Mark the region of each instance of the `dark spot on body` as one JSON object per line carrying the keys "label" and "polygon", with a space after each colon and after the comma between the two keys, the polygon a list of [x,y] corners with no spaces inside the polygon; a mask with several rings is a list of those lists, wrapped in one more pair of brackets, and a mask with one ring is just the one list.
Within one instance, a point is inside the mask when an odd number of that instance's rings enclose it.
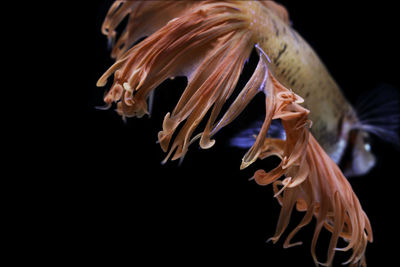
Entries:
{"label": "dark spot on body", "polygon": [[285,43],[280,51],[279,51],[277,56],[274,60],[274,62],[278,62],[278,61],[282,54],[286,51],[287,47],[287,44]]}
{"label": "dark spot on body", "polygon": [[292,70],[293,69],[289,68],[286,74],[287,78],[287,80],[290,80],[291,79],[293,74],[292,75]]}
{"label": "dark spot on body", "polygon": [[293,73],[293,75],[297,74],[300,68],[296,68]]}
{"label": "dark spot on body", "polygon": [[279,34],[279,29],[274,19],[272,19],[273,26],[275,31],[275,34],[278,38]]}
{"label": "dark spot on body", "polygon": [[291,32],[294,38],[297,43],[299,42],[298,38],[294,30],[291,29]]}
{"label": "dark spot on body", "polygon": [[296,80],[295,78],[292,82],[291,80],[291,86],[294,86],[296,82]]}
{"label": "dark spot on body", "polygon": [[[306,99],[310,94],[310,92],[307,92],[305,95]],[[301,88],[305,86],[303,84]]]}

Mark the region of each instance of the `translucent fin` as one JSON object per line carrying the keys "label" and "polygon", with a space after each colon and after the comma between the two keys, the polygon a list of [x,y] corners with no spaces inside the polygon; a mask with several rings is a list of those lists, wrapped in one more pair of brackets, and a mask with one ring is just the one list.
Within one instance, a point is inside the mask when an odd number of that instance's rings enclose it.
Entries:
{"label": "translucent fin", "polygon": [[[231,146],[240,148],[249,149],[254,144],[255,138],[259,133],[263,124],[263,120],[257,120],[250,125],[250,126],[236,134],[230,141]],[[280,121],[278,120],[273,120],[267,133],[267,138],[275,138],[284,140],[286,137],[284,129]]]}
{"label": "translucent fin", "polygon": [[390,85],[382,84],[380,86],[362,96],[362,97],[356,105],[357,115],[358,113],[359,123],[353,126],[353,128],[360,129],[379,137],[383,141],[393,144],[399,149],[400,147],[400,138],[399,134],[400,128],[400,90]]}

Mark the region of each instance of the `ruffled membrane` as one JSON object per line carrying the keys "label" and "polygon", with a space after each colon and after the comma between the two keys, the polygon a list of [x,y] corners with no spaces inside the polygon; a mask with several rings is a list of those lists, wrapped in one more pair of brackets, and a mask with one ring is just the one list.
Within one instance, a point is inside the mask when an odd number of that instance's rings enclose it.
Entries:
{"label": "ruffled membrane", "polygon": [[[259,169],[254,175],[255,181],[261,185],[273,184],[275,195],[282,207],[275,234],[270,240],[277,242],[289,223],[291,211],[295,208],[306,213],[301,222],[289,235],[284,243],[285,248],[301,243],[290,243],[295,233],[310,222],[313,216],[317,219],[311,246],[312,255],[316,264],[322,264],[316,259],[315,248],[320,231],[324,228],[332,233],[329,245],[327,260],[323,265],[331,266],[335,250],[353,250],[348,262],[353,266],[365,263],[364,253],[368,241],[372,242],[372,232],[368,219],[350,185],[339,169],[309,132],[312,123],[307,119],[309,111],[299,105],[303,99],[279,83],[268,69],[270,62],[249,29],[250,20],[241,9],[242,2],[227,1],[117,1],[109,10],[102,29],[114,45],[111,56],[117,61],[98,81],[97,86],[105,86],[108,78],[114,73],[114,82],[104,99],[107,105],[117,102],[117,112],[124,117],[141,117],[148,113],[148,98],[161,82],[174,76],[187,76],[188,84],[172,112],[166,114],[158,138],[162,149],[168,154],[165,160],[182,158],[193,141],[198,140],[202,148],[211,148],[215,142],[211,137],[238,116],[258,92],[265,93],[265,120],[253,145],[243,158],[241,168],[245,168],[258,159],[263,159],[274,154],[281,158],[281,164],[269,173]],[[223,106],[232,95],[244,65],[254,46],[259,54],[259,62],[252,76],[224,113],[220,115]],[[273,119],[280,119],[286,133],[286,140],[267,138],[268,129]],[[115,29],[128,15],[127,25],[117,41]],[[194,132],[207,113],[210,113],[206,125],[200,134],[193,136]],[[339,236],[349,243],[345,248],[336,248]],[[286,15],[277,4],[267,4],[278,11],[285,20]],[[136,41],[144,36],[148,37],[135,45]]]}
{"label": "ruffled membrane", "polygon": [[[273,106],[271,111],[273,119],[280,119],[287,135],[285,140],[265,138],[261,149],[252,147],[248,153],[259,153],[259,158],[263,159],[274,154],[281,158],[281,164],[268,173],[259,169],[254,176],[255,181],[261,185],[272,184],[275,195],[282,207],[275,234],[270,240],[277,242],[289,223],[291,213],[295,205],[297,210],[306,212],[302,220],[294,230],[289,234],[284,243],[285,248],[301,244],[301,242],[289,243],[294,235],[303,227],[309,223],[314,215],[316,219],[316,226],[311,246],[311,253],[316,264],[331,266],[335,250],[341,250],[345,251],[352,249],[353,253],[347,263],[351,263],[352,267],[360,263],[365,266],[365,252],[367,241],[372,242],[372,231],[369,221],[349,183],[338,167],[317,142],[308,129],[311,123],[307,118],[308,111],[299,105],[302,101],[297,95],[285,88],[277,81],[272,76],[267,94],[275,96]],[[323,227],[332,233],[329,245],[327,259],[325,263],[318,262],[315,252],[318,237]],[[349,242],[347,248],[336,248],[339,236]],[[269,124],[271,119],[263,124]],[[278,179],[285,176],[283,180]]]}

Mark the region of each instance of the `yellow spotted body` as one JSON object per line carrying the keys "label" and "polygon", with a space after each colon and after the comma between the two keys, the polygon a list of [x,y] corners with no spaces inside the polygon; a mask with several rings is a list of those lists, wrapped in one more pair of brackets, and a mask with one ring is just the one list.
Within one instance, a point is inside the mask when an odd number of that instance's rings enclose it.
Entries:
{"label": "yellow spotted body", "polygon": [[311,47],[290,25],[288,21],[285,21],[285,17],[263,5],[262,3],[254,1],[245,1],[246,9],[252,19],[251,27],[260,46],[266,53],[271,61],[269,66],[276,79],[288,88],[292,89],[295,93],[303,97],[305,101],[303,106],[311,111],[309,117],[312,122],[311,131],[321,145],[336,162],[338,162],[343,152],[347,136],[346,129],[342,129],[348,125],[357,121],[355,112],[350,103],[346,100],[339,87],[332,77],[323,63],[315,52]]}

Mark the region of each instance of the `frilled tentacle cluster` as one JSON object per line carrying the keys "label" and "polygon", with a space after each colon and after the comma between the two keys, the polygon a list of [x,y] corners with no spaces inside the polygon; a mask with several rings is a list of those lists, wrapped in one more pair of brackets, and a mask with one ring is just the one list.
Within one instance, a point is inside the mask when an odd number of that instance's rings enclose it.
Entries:
{"label": "frilled tentacle cluster", "polygon": [[[251,34],[248,30],[248,22],[246,18],[234,4],[208,1],[185,4],[175,3],[181,1],[171,1],[170,5],[186,8],[186,12],[181,11],[180,16],[171,20],[141,42],[125,52],[118,50],[113,50],[118,60],[98,81],[98,86],[104,86],[108,77],[114,72],[114,82],[110,90],[105,97],[105,101],[109,106],[113,102],[117,102],[117,112],[123,116],[128,117],[136,116],[140,117],[148,113],[147,100],[154,89],[162,82],[168,78],[179,76],[188,76],[188,85],[180,98],[173,111],[165,116],[162,130],[159,134],[159,141],[164,151],[170,150],[168,157],[175,151],[173,159],[180,158],[185,154],[192,139],[193,132],[209,110],[213,109],[200,140],[201,148],[210,147],[213,143],[209,136],[233,118],[226,115],[222,121],[216,121],[223,105],[231,95],[236,85],[245,61],[249,56],[253,47]],[[124,3],[116,11],[114,6],[109,13],[102,29],[112,38],[114,34],[110,28],[114,28],[126,13],[130,14],[128,23],[133,29],[127,28],[122,36],[125,46],[128,39],[130,43],[137,38],[128,37],[130,32],[135,35],[133,21],[137,20],[137,24],[141,25],[146,17],[140,16],[142,8],[159,10],[165,7],[166,1],[157,2],[150,1],[149,7],[143,3]],[[265,72],[260,67],[254,77],[244,89],[240,97],[233,105],[236,108],[244,107],[254,95],[253,91],[259,88]],[[170,146],[171,139],[181,122],[184,124]],[[226,113],[232,115],[240,113],[231,109]]]}
{"label": "frilled tentacle cluster", "polygon": [[[285,88],[272,77],[266,89],[267,99],[269,94],[274,100],[266,100],[268,105],[266,118],[271,118],[265,121],[263,125],[269,125],[272,118],[281,120],[286,133],[286,140],[263,138],[263,147],[253,147],[248,154],[255,153],[262,159],[275,155],[281,158],[281,163],[274,169],[267,173],[262,170],[257,171],[254,176],[257,183],[261,185],[272,184],[275,195],[282,207],[275,234],[270,240],[277,242],[287,227],[294,207],[299,211],[305,211],[303,219],[288,236],[283,244],[285,248],[301,244],[301,242],[294,243],[290,242],[293,237],[301,228],[310,223],[313,216],[317,219],[311,246],[312,255],[316,264],[330,266],[336,250],[346,251],[352,249],[353,253],[348,261],[353,266],[360,264],[365,265],[365,259],[364,255],[367,243],[372,241],[372,231],[369,221],[349,183],[338,167],[321,147],[309,131],[310,122],[307,118],[308,111],[299,105],[302,101],[297,95]],[[319,235],[323,227],[332,233],[329,245],[327,259],[325,263],[318,262],[315,249]],[[348,245],[344,248],[336,248],[339,236],[348,241]],[[284,176],[283,180],[278,179]]]}
{"label": "frilled tentacle cluster", "polygon": [[[253,145],[243,158],[241,168],[245,168],[259,158],[263,159],[271,155],[278,155],[282,160],[279,166],[267,173],[261,169],[254,174],[255,181],[262,185],[272,184],[276,196],[282,207],[275,235],[270,239],[276,242],[285,230],[290,220],[290,215],[295,205],[297,210],[306,212],[301,222],[289,235],[284,243],[285,247],[294,246],[289,242],[298,230],[309,223],[314,215],[317,220],[311,249],[315,263],[320,265],[315,254],[315,246],[322,227],[332,233],[325,265],[331,265],[335,250],[354,250],[349,261],[352,265],[365,262],[364,254],[367,242],[373,239],[368,219],[350,185],[337,166],[322,149],[309,131],[308,111],[300,106],[301,98],[280,84],[269,70],[269,61],[250,29],[251,19],[242,9],[246,1],[116,1],[108,13],[102,29],[114,46],[111,54],[117,61],[98,81],[98,86],[105,86],[108,78],[114,73],[114,81],[104,100],[108,106],[117,102],[117,112],[124,117],[142,116],[148,113],[148,99],[158,85],[166,79],[177,76],[187,76],[188,84],[172,112],[165,115],[162,129],[158,135],[162,150],[169,151],[166,161],[170,156],[173,160],[184,157],[192,141],[199,140],[201,148],[209,148],[216,142],[210,138],[238,116],[258,92],[265,92],[266,112],[264,123]],[[224,105],[233,94],[244,64],[255,46],[261,58],[252,76],[241,90],[224,113],[220,114]],[[267,131],[273,119],[280,119],[286,132],[286,140],[267,139]],[[279,5],[267,0],[263,5],[287,20],[287,15]],[[127,25],[117,41],[115,29],[128,16]],[[199,134],[193,136],[196,129],[208,113],[209,115],[206,125]],[[336,248],[339,236],[348,241],[348,246],[341,249]],[[144,40],[136,44],[136,40],[146,36]]]}

